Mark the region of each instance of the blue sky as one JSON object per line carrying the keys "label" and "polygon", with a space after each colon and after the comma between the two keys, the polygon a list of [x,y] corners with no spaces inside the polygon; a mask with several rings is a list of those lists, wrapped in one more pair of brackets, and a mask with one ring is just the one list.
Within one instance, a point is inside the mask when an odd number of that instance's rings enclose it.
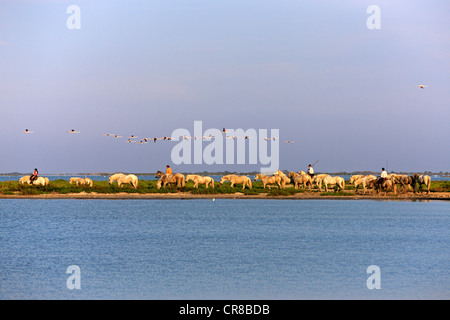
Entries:
{"label": "blue sky", "polygon": [[[280,129],[281,140],[294,139],[294,144],[280,143],[280,169],[297,171],[318,160],[316,171],[380,170],[388,162],[388,169],[398,171],[449,171],[449,125],[450,79],[449,4],[445,1],[249,1],[245,0],[137,1],[92,0],[88,1],[16,1],[0,0],[0,144],[2,152],[0,172],[30,172],[36,167],[44,173],[69,173],[106,171],[153,172],[171,164],[171,150],[175,143],[137,145],[124,143],[126,137],[133,134],[141,137],[168,136],[177,128],[193,129],[194,120],[201,120],[204,128]],[[258,170],[261,165],[182,165],[180,171],[226,170],[231,171]],[[369,30],[366,25],[368,5],[379,5],[381,12],[381,30]],[[66,8],[75,4],[81,9],[81,30],[68,30]],[[123,141],[100,136],[108,132],[120,134]],[[71,135],[65,132],[71,129],[81,130],[81,134]],[[27,128],[36,132],[30,135],[21,133]],[[427,89],[416,88],[417,84],[429,84]]]}

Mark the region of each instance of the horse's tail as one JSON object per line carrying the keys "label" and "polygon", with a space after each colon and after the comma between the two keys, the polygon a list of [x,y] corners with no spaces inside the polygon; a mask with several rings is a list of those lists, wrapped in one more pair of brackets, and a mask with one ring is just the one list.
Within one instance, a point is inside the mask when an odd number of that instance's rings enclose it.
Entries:
{"label": "horse's tail", "polygon": [[250,178],[248,180],[249,184],[249,188],[252,189],[252,182]]}

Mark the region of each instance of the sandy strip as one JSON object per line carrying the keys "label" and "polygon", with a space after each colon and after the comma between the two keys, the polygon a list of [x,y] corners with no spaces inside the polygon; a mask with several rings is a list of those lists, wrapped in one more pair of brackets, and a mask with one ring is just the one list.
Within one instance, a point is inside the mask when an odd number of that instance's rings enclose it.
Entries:
{"label": "sandy strip", "polygon": [[90,193],[80,192],[81,193],[58,194],[54,193],[50,194],[32,195],[0,195],[0,199],[109,199],[114,200],[137,199],[268,199],[291,200],[307,200],[311,199],[322,200],[402,200],[410,201],[425,200],[450,200],[450,192],[439,192],[428,194],[423,193],[414,195],[413,193],[401,194],[394,196],[392,194],[384,195],[371,194],[365,195],[360,194],[349,196],[331,196],[333,195],[322,196],[318,193],[300,193],[290,196],[269,196],[265,193],[254,195],[244,195],[243,193],[225,194],[194,194],[181,192],[175,193],[149,193],[145,194],[131,193],[100,194],[95,192]]}

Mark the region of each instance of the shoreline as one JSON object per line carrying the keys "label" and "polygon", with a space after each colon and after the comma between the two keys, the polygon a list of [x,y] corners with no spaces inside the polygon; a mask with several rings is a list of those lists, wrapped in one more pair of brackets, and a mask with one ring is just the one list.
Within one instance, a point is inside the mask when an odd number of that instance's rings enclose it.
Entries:
{"label": "shoreline", "polygon": [[227,194],[192,194],[187,192],[169,193],[147,193],[143,194],[133,193],[124,193],[104,194],[93,192],[91,193],[82,192],[78,193],[59,194],[57,193],[50,194],[30,195],[0,195],[0,199],[69,199],[92,200],[168,200],[172,199],[183,200],[208,199],[258,199],[287,200],[386,200],[409,201],[450,200],[450,193],[446,192],[436,192],[429,194],[400,194],[396,196],[391,195],[363,194],[345,195],[347,196],[337,195],[324,195],[309,193],[298,193],[293,195],[283,196],[269,196],[265,193],[254,195],[246,195],[240,192]]}

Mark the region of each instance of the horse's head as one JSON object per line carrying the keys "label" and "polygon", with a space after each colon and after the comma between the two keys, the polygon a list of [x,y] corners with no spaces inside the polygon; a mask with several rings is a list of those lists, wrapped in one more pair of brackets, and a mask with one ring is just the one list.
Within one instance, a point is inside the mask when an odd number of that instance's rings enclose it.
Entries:
{"label": "horse's head", "polygon": [[254,180],[255,181],[259,180],[260,178],[260,174],[256,174]]}
{"label": "horse's head", "polygon": [[229,176],[223,176],[222,178],[221,176],[220,184],[222,184],[226,181],[229,180]]}
{"label": "horse's head", "polygon": [[158,178],[162,176],[163,174],[164,173],[158,170],[155,176],[155,178]]}

